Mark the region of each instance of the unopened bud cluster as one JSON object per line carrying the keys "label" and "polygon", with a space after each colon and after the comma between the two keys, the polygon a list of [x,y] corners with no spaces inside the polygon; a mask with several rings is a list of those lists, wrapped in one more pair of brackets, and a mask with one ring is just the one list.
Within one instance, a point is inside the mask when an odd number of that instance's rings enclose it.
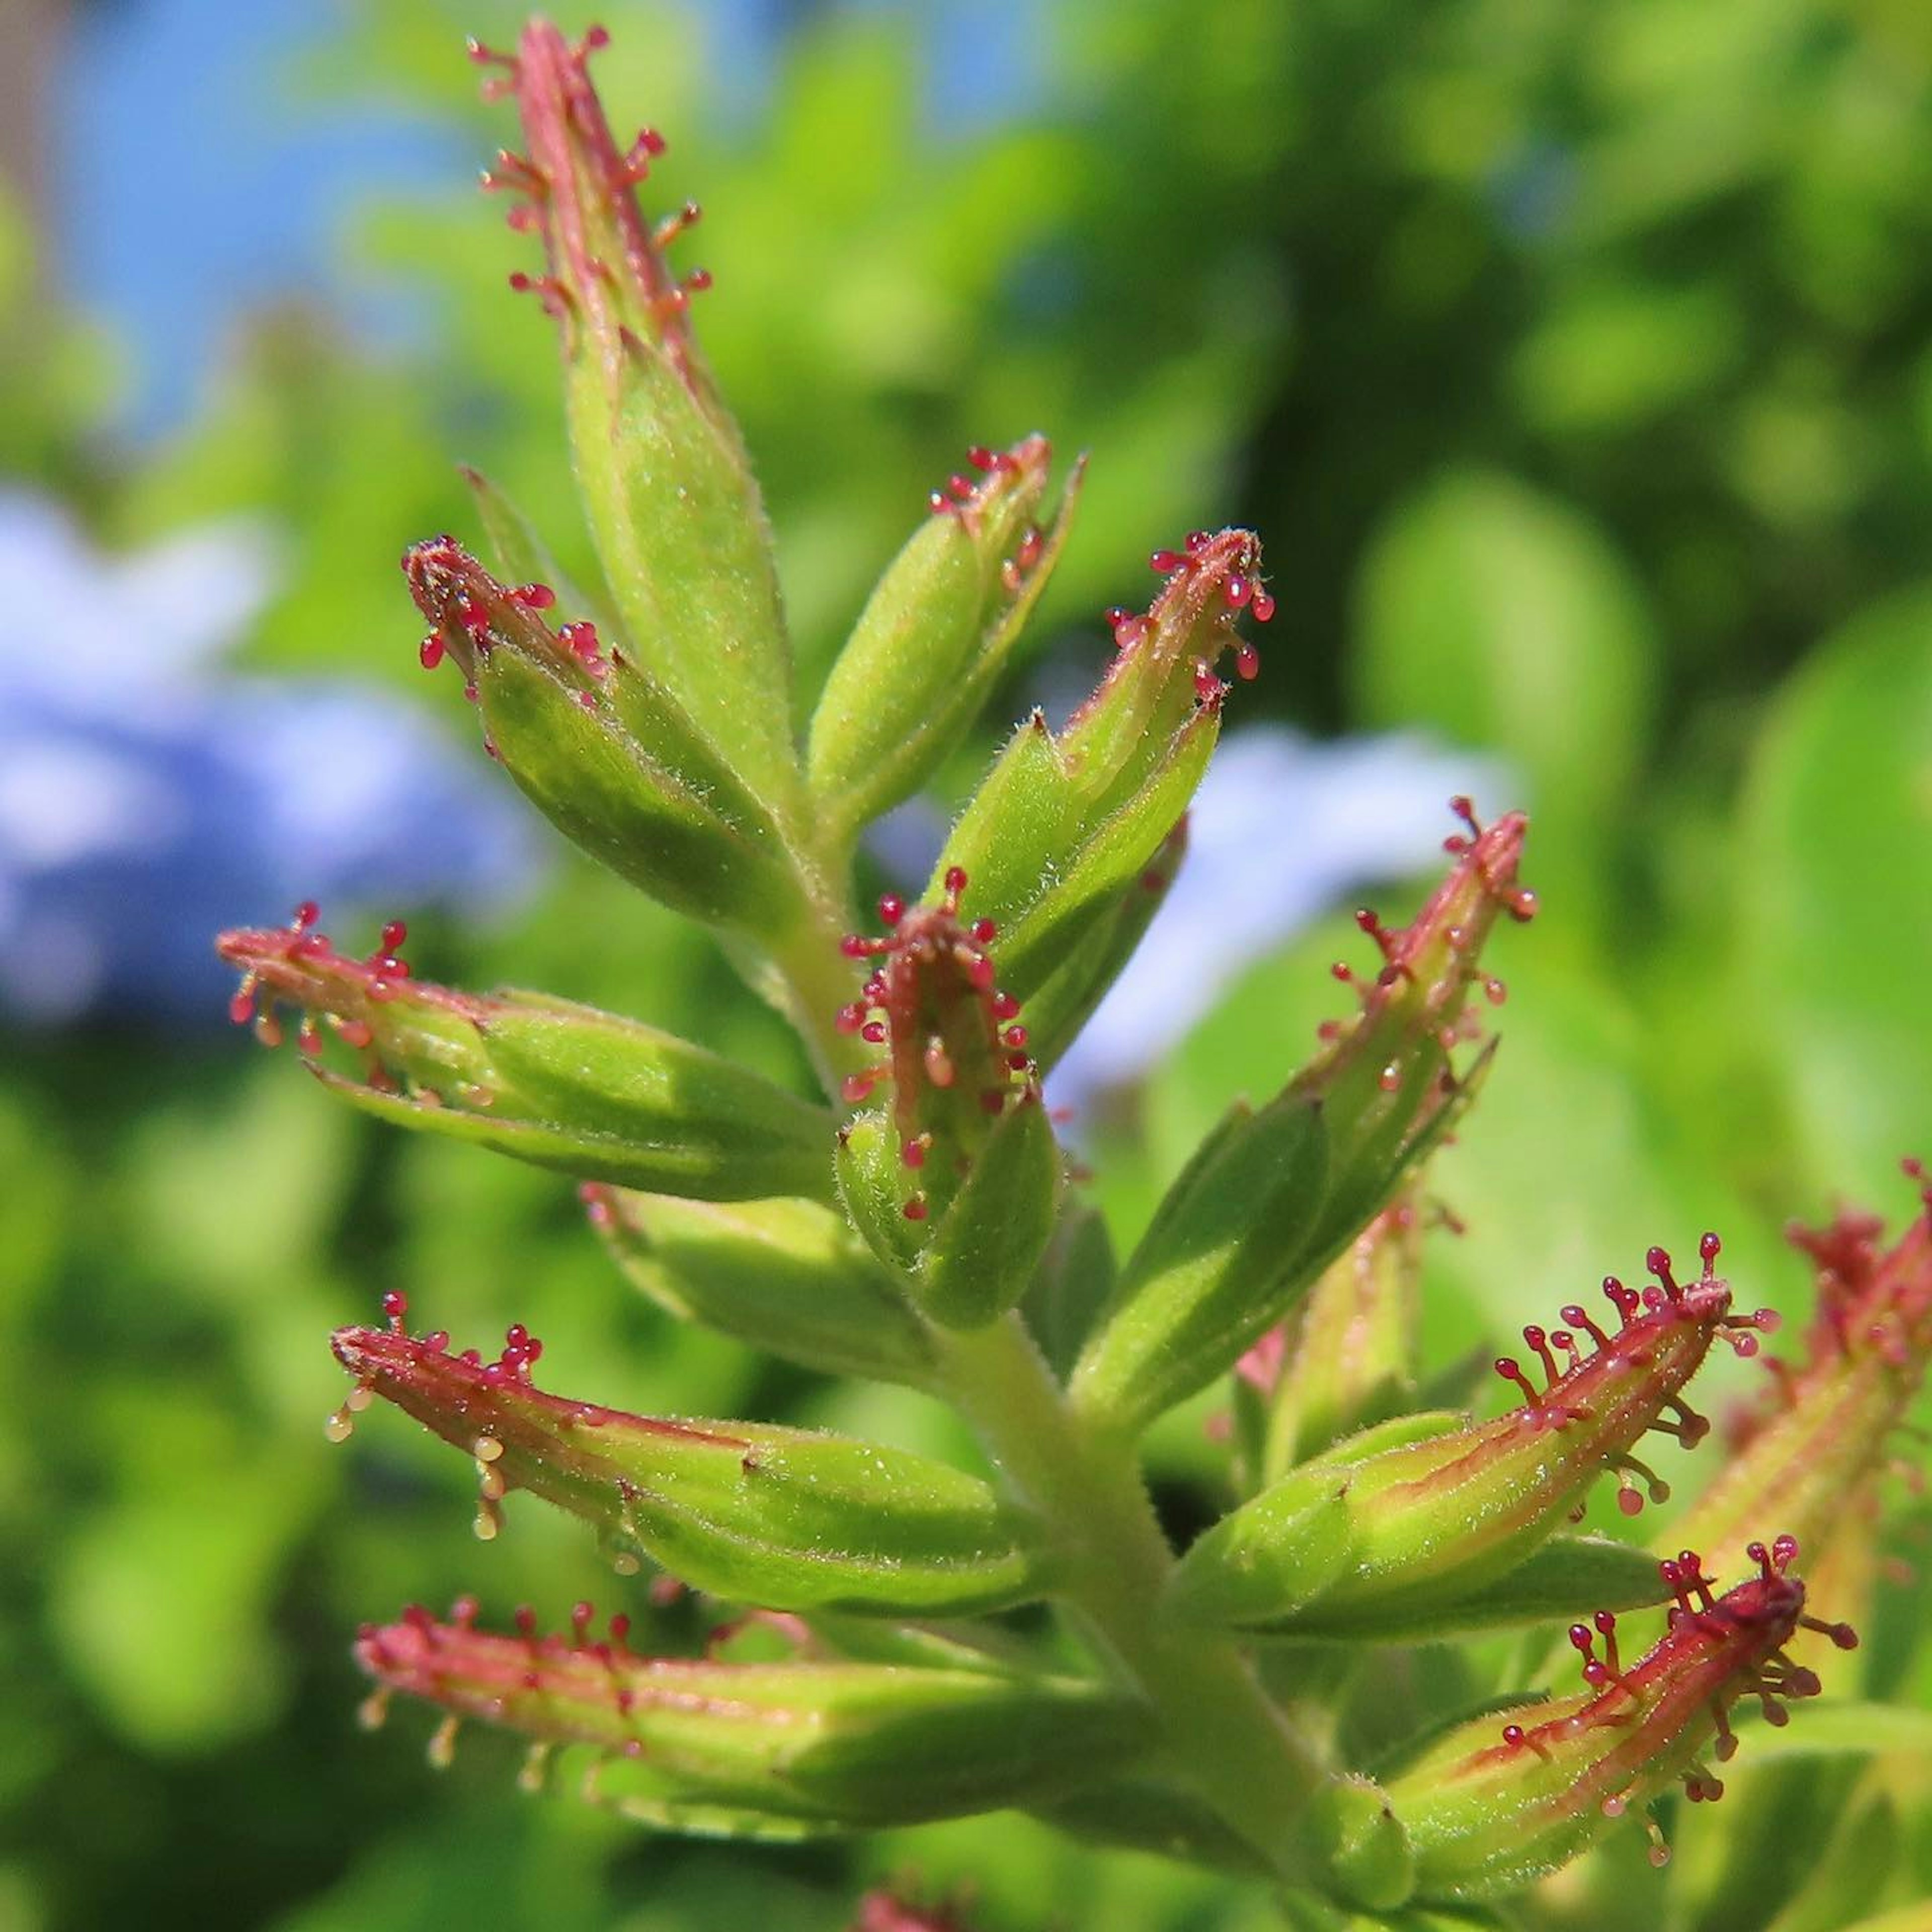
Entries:
{"label": "unopened bud cluster", "polygon": [[[907,534],[820,683],[800,687],[758,482],[692,326],[707,274],[670,266],[696,206],[648,220],[640,202],[664,139],[615,135],[589,71],[602,32],[573,41],[539,20],[509,52],[474,51],[524,130],[486,178],[542,254],[510,277],[554,319],[592,575],[569,581],[545,539],[494,484],[472,476],[484,561],[452,535],[413,543],[402,568],[428,634],[398,638],[475,708],[488,753],[560,832],[632,885],[716,932],[723,959],[796,1024],[820,1084],[808,1098],[673,1034],[543,993],[456,992],[418,974],[396,920],[363,952],[338,946],[307,904],[288,926],[226,933],[236,1022],[295,1050],[328,1090],[397,1126],[457,1138],[569,1175],[620,1277],[662,1310],[817,1371],[904,1384],[954,1406],[986,1451],[973,1471],[859,1438],[752,1420],[632,1413],[620,1364],[556,1361],[520,1322],[490,1352],[412,1328],[404,1288],[333,1340],[350,1388],[326,1433],[342,1442],[379,1402],[411,1417],[466,1461],[476,1535],[493,1544],[529,1498],[575,1516],[638,1595],[602,1624],[582,1603],[550,1634],[527,1606],[493,1628],[476,1597],[364,1628],[372,1724],[398,1699],[435,1707],[431,1759],[446,1763],[466,1724],[520,1733],[532,1790],[574,1753],[590,1796],[655,1828],[779,1840],[1017,1808],[1090,1840],[1196,1858],[1281,1886],[1310,1923],[1430,1924],[1555,1870],[1676,1786],[1700,1804],[1721,1796],[1740,1704],[1772,1725],[1826,1688],[1816,1662],[1856,1640],[1805,1586],[1871,1543],[1886,1459],[1932,1357],[1932,1204],[1894,1241],[1862,1214],[1796,1238],[1814,1269],[1819,1313],[1720,1458],[1694,1388],[1716,1342],[1753,1356],[1777,1319],[1735,1289],[1707,1233],[1690,1268],[1650,1248],[1643,1286],[1527,1284],[1521,1344],[1458,1383],[1420,1355],[1427,1252],[1454,1218],[1429,1192],[1430,1156],[1464,1118],[1496,1059],[1494,940],[1538,909],[1520,874],[1528,823],[1455,800],[1442,878],[1405,925],[1358,914],[1368,959],[1334,968],[1353,1002],[1302,1067],[1262,1064],[1120,1249],[1059,1138],[1042,1083],[1126,963],[1186,854],[1188,808],[1277,605],[1252,532],[1202,530],[1154,554],[1151,602],[1106,613],[1112,656],[1064,724],[1023,717],[964,802],[931,874],[858,904],[862,836],[881,814],[936,782],[1000,685],[1071,531],[1084,468],[1012,424],[907,512]],[[1474,1718],[1418,1700],[1412,1745],[1352,1763],[1346,1703],[1373,1647],[1568,1629],[1582,1690],[1509,1686]],[[1229,1508],[1184,1551],[1169,1546],[1142,1480],[1145,1432],[1181,1402],[1226,1390]],[[692,1592],[717,1600],[718,1636],[698,1652],[658,1632],[655,1607]],[[940,1923],[881,1891],[862,1908],[868,1926]],[[1703,1490],[1643,1548],[1635,1537],[1702,1464]],[[1612,1534],[1577,1528],[1599,1492]]]}

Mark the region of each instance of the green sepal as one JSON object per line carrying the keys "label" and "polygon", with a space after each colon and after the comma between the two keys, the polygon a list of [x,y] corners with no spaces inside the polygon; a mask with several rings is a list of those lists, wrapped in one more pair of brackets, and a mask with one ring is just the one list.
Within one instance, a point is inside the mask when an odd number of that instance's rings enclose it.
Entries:
{"label": "green sepal", "polygon": [[985,1327],[1017,1303],[1031,1282],[1054,1228],[1063,1181],[1062,1156],[1036,1087],[1024,1091],[994,1123],[965,1178],[934,1226],[912,1269],[912,1292],[930,1318],[950,1329],[969,1330]]}
{"label": "green sepal", "polygon": [[[1221,704],[1216,699],[1195,705],[1118,784],[1094,793],[1083,772],[1069,762],[1038,712],[1022,724],[955,829],[934,869],[927,897],[935,898],[948,872],[957,868],[970,879],[972,912],[998,922],[1001,983],[1024,1002],[1108,922],[1147,872],[1183,818],[1206,770],[1219,734]],[[1082,1004],[1078,992],[1060,996],[1055,1028],[1064,1042],[1064,1017]]]}
{"label": "green sepal", "polygon": [[1613,1611],[1645,1607],[1666,1600],[1669,1592],[1660,1582],[1655,1559],[1632,1545],[1596,1535],[1554,1535],[1514,1569],[1461,1597],[1435,1602],[1379,1604],[1371,1600],[1328,1611],[1318,1598],[1264,1624],[1241,1624],[1246,1634],[1319,1641],[1416,1643],[1492,1630],[1548,1624],[1574,1615],[1580,1605]]}
{"label": "green sepal", "polygon": [[1020,1306],[1026,1324],[1057,1378],[1070,1374],[1100,1311],[1112,1291],[1118,1270],[1106,1218],[1097,1209],[1070,1201],[1064,1205],[1050,1240]]}
{"label": "green sepal", "polygon": [[532,1385],[526,1358],[484,1365],[393,1328],[340,1329],[333,1340],[337,1357],[362,1388],[381,1396],[476,1457],[484,1504],[478,1528],[493,1535],[502,1496],[524,1489],[593,1524],[616,1551],[642,1551],[694,1588],[772,1608],[806,1610],[822,1606],[898,1618],[976,1612],[1031,1600],[1050,1588],[1050,1566],[1033,1520],[1003,1503],[988,1485],[940,1462],[828,1433],[749,1423],[665,1420],[556,1396]]}
{"label": "green sepal", "polygon": [[1109,1430],[1133,1433],[1163,1410],[1222,1374],[1261,1330],[1278,1318],[1312,1274],[1300,1259],[1324,1229],[1328,1144],[1321,1109],[1291,1092],[1257,1112],[1233,1109],[1165,1196],[1150,1226],[1124,1267],[1101,1326],[1082,1354],[1070,1386],[1080,1411]]}
{"label": "green sepal", "polygon": [[[930,1172],[904,1165],[901,1134],[888,1115],[875,1109],[854,1116],[838,1130],[835,1166],[838,1192],[849,1220],[879,1260],[896,1271],[922,1312],[943,1326],[960,1330],[984,1327],[1012,1306],[1026,1292],[1053,1232],[1062,1182],[1062,1159],[1036,1087],[1016,1090],[1001,1115],[990,1122],[965,1168],[946,1192],[921,1185]],[[936,1215],[926,1213],[928,1192],[941,1204]],[[951,1158],[949,1144],[943,1141],[932,1159]]]}
{"label": "green sepal", "polygon": [[431,1702],[452,1715],[517,1730],[544,1744],[586,1744],[613,1754],[600,1793],[640,1821],[685,1829],[698,1820],[728,1835],[784,1836],[784,1820],[807,1828],[847,1831],[946,1818],[1050,1799],[1132,1762],[1149,1745],[1151,1717],[1140,1702],[1090,1683],[1064,1678],[839,1663],[732,1664],[639,1656],[621,1645],[487,1634],[458,1622],[438,1623],[418,1615],[364,1632],[357,1660],[381,1687]]}
{"label": "green sepal", "polygon": [[1270,1497],[1280,1505],[1269,1513],[1264,1526],[1246,1538],[1222,1540],[1200,1561],[1184,1560],[1171,1579],[1162,1604],[1164,1614],[1176,1622],[1208,1628],[1252,1626],[1251,1606],[1257,1600],[1276,1606],[1270,1610],[1270,1627],[1278,1627],[1297,1610],[1318,1600],[1336,1577],[1351,1554],[1351,1526],[1342,1486],[1309,1484]]}
{"label": "green sepal", "polygon": [[909,1282],[922,1243],[922,1228],[905,1213],[915,1192],[910,1171],[902,1164],[900,1138],[888,1115],[880,1109],[869,1109],[849,1118],[837,1130],[834,1166],[838,1196],[850,1223],[879,1261]]}
{"label": "green sepal", "polygon": [[928,1332],[905,1301],[902,1282],[856,1238],[843,1216],[806,1199],[762,1199],[723,1205],[611,1189],[592,1198],[591,1220],[628,1280],[676,1318],[697,1323],[826,1375],[860,1376],[921,1387],[931,1378],[934,1358]]}
{"label": "green sepal", "polygon": [[1032,527],[1045,493],[1050,448],[1036,436],[986,461],[990,472],[965,500],[943,502],[921,524],[884,574],[829,675],[809,727],[806,768],[814,812],[827,821],[835,846],[916,791],[979,715],[1020,631],[1050,576],[1069,529],[1082,472],[1076,465],[1048,530]]}
{"label": "green sepal", "polygon": [[614,368],[580,355],[568,371],[566,406],[580,490],[611,596],[642,662],[662,681],[724,762],[767,806],[783,814],[792,803],[799,782],[791,735],[790,656],[763,503],[735,425],[713,395],[700,400],[687,377],[686,360],[626,332]]}
{"label": "green sepal", "polygon": [[486,728],[499,757],[520,790],[574,843],[666,905],[702,920],[762,932],[792,922],[800,905],[799,887],[768,824],[732,823],[706,797],[650,758],[606,700],[586,707],[569,678],[503,652],[476,680]]}
{"label": "green sepal", "polygon": [[1352,1774],[1334,1779],[1323,1788],[1316,1802],[1312,1828],[1336,1888],[1354,1903],[1374,1912],[1390,1912],[1405,1904],[1416,1889],[1416,1860],[1408,1834],[1382,1787],[1365,1776]]}
{"label": "green sepal", "polygon": [[1162,904],[1186,854],[1187,820],[1184,814],[1135,878],[1118,891],[1114,903],[1094,920],[1090,928],[1029,996],[1025,1010],[1030,1052],[1043,1073],[1057,1063],[1124,970]]}

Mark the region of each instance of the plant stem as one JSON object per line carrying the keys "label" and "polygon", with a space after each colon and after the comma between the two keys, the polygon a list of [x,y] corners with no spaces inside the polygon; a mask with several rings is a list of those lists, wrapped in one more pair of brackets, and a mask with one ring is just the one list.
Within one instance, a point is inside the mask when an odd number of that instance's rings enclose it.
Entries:
{"label": "plant stem", "polygon": [[1096,1436],[1080,1425],[1017,1316],[1010,1316],[989,1329],[941,1337],[946,1391],[974,1425],[1008,1480],[1073,1556],[1063,1603],[1100,1646],[1120,1676],[1158,1712],[1168,1749],[1206,1801],[1276,1870],[1294,1876],[1298,1862],[1298,1818],[1324,1774],[1312,1752],[1270,1701],[1235,1645],[1223,1637],[1163,1626],[1158,1610],[1174,1559],[1155,1516],[1130,1444]]}

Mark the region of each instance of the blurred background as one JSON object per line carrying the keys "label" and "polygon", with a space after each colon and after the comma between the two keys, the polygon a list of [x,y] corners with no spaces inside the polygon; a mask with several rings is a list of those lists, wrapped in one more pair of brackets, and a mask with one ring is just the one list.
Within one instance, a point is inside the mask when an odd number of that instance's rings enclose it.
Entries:
{"label": "blurred background", "polygon": [[[1261,533],[1279,605],[1168,921],[1059,1094],[1118,1231],[1232,1094],[1305,1058],[1364,889],[1406,911],[1462,787],[1523,805],[1545,911],[1504,944],[1505,1042],[1482,1108],[1434,1178],[1466,1228],[1431,1258],[1426,1342],[1438,1360],[1571,1298],[1655,1240],[1688,1250],[1706,1226],[1747,1301],[1802,1307],[1805,1276],[1779,1230],[1838,1201],[1904,1214],[1895,1162],[1932,1149],[1932,14],[1912,0],[1042,0],[924,6],[609,4],[608,99],[671,138],[650,192],[706,214],[691,250],[717,277],[698,324],[759,462],[802,658],[819,674],[882,563],[968,443],[1039,429],[1094,454],[1079,526],[1030,653],[950,780],[878,854],[881,881],[915,869],[989,748],[1022,707],[1078,693],[1106,647],[1100,611],[1153,587],[1145,554],[1195,526],[1240,520]],[[346,941],[406,916],[420,970],[472,984],[532,983],[677,1028],[796,1078],[778,1027],[706,942],[575,858],[499,783],[452,700],[422,675],[395,557],[408,539],[472,520],[457,461],[476,464],[567,540],[568,484],[548,323],[504,288],[529,248],[470,188],[509,111],[483,107],[461,41],[516,29],[500,0],[0,0],[0,1928],[744,1928],[838,1932],[866,1884],[904,1873],[937,1891],[970,1875],[976,1924],[1025,1928],[1259,1928],[1263,1901],[1148,1859],[1092,1857],[1011,1818],[898,1834],[851,1850],[736,1851],[649,1839],[568,1797],[517,1792],[508,1742],[472,1733],[442,1774],[406,1714],[375,1738],[356,1729],[358,1620],[473,1588],[494,1617],[525,1599],[549,1621],[620,1587],[571,1526],[514,1508],[498,1543],[470,1536],[470,1479],[393,1416],[331,1450],[321,1419],[340,1397],[331,1328],[406,1286],[424,1318],[485,1340],[521,1318],[541,1326],[561,1384],[637,1410],[757,1414],[970,1453],[908,1396],[835,1388],[672,1325],[623,1289],[584,1235],[570,1189],[454,1145],[404,1144],[226,1026],[217,926],[274,920],[310,895]],[[1162,1497],[1178,1524],[1220,1507],[1201,1404],[1158,1441]],[[1634,1831],[1576,1880],[1593,1924],[1646,1921]],[[1932,1886],[1922,1808],[1888,1855]],[[1928,1666],[1902,1640],[1888,1687],[1924,1700]],[[1894,1582],[1880,1615],[1906,1632],[1918,1587]],[[1901,1496],[1893,1544],[1924,1532],[1924,1508]]]}

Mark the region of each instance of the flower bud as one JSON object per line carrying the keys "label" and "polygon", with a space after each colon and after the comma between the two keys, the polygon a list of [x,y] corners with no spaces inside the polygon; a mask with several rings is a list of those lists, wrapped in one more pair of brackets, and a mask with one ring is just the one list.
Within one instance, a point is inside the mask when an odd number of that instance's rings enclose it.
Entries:
{"label": "flower bud", "polygon": [[1240,674],[1251,677],[1259,661],[1233,627],[1244,609],[1264,622],[1274,607],[1256,586],[1260,548],[1247,531],[1190,536],[1186,553],[1157,552],[1154,562],[1168,580],[1144,616],[1110,612],[1118,652],[1101,685],[1055,736],[1039,713],[1021,726],[956,826],[935,872],[933,894],[949,869],[963,868],[975,879],[976,904],[1003,927],[1002,974],[1016,994],[1029,998],[1081,944],[1118,910],[1184,814],[1212,753],[1226,688],[1214,673],[1222,652],[1234,649]]}
{"label": "flower bud", "polygon": [[[1334,968],[1335,977],[1357,992],[1361,1010],[1352,1019],[1324,1025],[1324,1050],[1294,1079],[1293,1090],[1321,1102],[1331,1142],[1330,1188],[1323,1217],[1335,1239],[1350,1238],[1387,1204],[1400,1176],[1444,1132],[1469,1082],[1481,1072],[1482,1061],[1460,1075],[1450,1060],[1454,1048],[1481,1038],[1481,1028],[1467,1003],[1485,942],[1500,914],[1521,922],[1534,916],[1536,895],[1517,884],[1516,869],[1528,820],[1513,812],[1484,829],[1466,797],[1450,801],[1466,829],[1444,841],[1455,865],[1409,925],[1392,931],[1367,908],[1357,914],[1357,922],[1377,946],[1382,964],[1372,980],[1365,981],[1344,962]],[[1486,1001],[1498,1005],[1505,996],[1502,982],[1490,976],[1482,982]]]}
{"label": "flower bud", "polygon": [[1326,1270],[1287,1320],[1277,1366],[1270,1375],[1260,1362],[1244,1379],[1258,1392],[1266,1412],[1261,1464],[1264,1480],[1274,1480],[1294,1466],[1327,1450],[1352,1431],[1384,1420],[1406,1406],[1413,1392],[1424,1214],[1412,1184],[1376,1216]]}
{"label": "flower bud", "polygon": [[[366,959],[340,953],[305,904],[288,928],[230,930],[217,940],[220,956],[243,974],[230,1012],[271,1046],[285,1036],[278,1007],[292,1005],[302,1013],[296,1046],[324,1084],[364,1109],[405,1126],[465,1140],[570,1174],[713,1200],[786,1194],[830,1198],[831,1117],[748,1070],[675,1036],[589,1007],[527,993],[474,995],[417,980],[400,952],[406,930],[393,921]],[[359,1078],[330,1070],[323,1061],[325,1029],[362,1064]]]}
{"label": "flower bud", "polygon": [[1018,1002],[997,982],[989,946],[998,932],[990,919],[961,924],[961,898],[968,881],[956,868],[938,905],[906,908],[894,897],[881,902],[886,937],[848,938],[847,954],[878,962],[856,1000],[840,1011],[839,1028],[884,1050],[878,1063],[846,1078],[844,1097],[856,1105],[890,1080],[891,1108],[859,1114],[840,1131],[836,1166],[840,1193],[853,1222],[881,1258],[904,1274],[925,1312],[949,1327],[982,1327],[1011,1306],[1027,1288],[1053,1229],[1062,1178],[1060,1153],[1042,1105]]}
{"label": "flower bud", "polygon": [[1922,1190],[1922,1211],[1889,1248],[1880,1216],[1845,1211],[1822,1229],[1792,1228],[1790,1238],[1813,1263],[1817,1312],[1805,1336],[1804,1358],[1793,1364],[1767,1358],[1770,1387],[1729,1444],[1724,1469],[1672,1532],[1715,1547],[1774,1507],[1810,1553],[1828,1558],[1862,1520],[1852,1504],[1894,1454],[1894,1441],[1922,1388],[1932,1348],[1932,1190],[1916,1162],[1906,1169]]}
{"label": "flower bud", "polygon": [[791,736],[790,653],[763,505],[736,424],[720,398],[689,326],[691,298],[710,284],[701,269],[678,279],[667,264],[668,247],[698,214],[694,203],[654,230],[642,218],[634,193],[665,144],[652,130],[620,150],[586,70],[597,36],[573,46],[547,21],[526,26],[514,56],[480,56],[507,70],[485,92],[514,94],[529,153],[501,155],[484,184],[514,196],[512,226],[540,232],[547,260],[544,274],[513,275],[512,286],[535,292],[560,324],[566,373],[566,416],[580,488],[612,597],[625,626],[626,654],[646,664],[724,763],[770,805],[784,808],[798,786]]}
{"label": "flower bud", "polygon": [[[1789,1573],[1798,1546],[1784,1535],[1769,1549],[1754,1543],[1748,1552],[1757,1574],[1715,1597],[1691,1552],[1659,1565],[1675,1599],[1663,1637],[1634,1664],[1621,1659],[1615,1615],[1605,1612],[1570,1630],[1587,1689],[1581,1694],[1533,1702],[1457,1726],[1427,1747],[1385,1786],[1415,1855],[1418,1892],[1423,1897],[1481,1898],[1552,1871],[1590,1846],[1627,1811],[1646,1806],[1680,1778],[1692,1802],[1717,1800],[1724,1786],[1701,1759],[1706,1748],[1721,1762],[1736,1749],[1727,1712],[1740,1696],[1755,1694],[1772,1724],[1786,1721],[1784,1700],[1817,1694],[1818,1678],[1790,1663],[1783,1648],[1807,1618],[1804,1586]],[[1653,1863],[1669,1856],[1653,1825]],[[1835,1640],[1846,1648],[1857,1641],[1849,1630],[1835,1626]]]}
{"label": "flower bud", "polygon": [[1046,439],[1034,435],[1006,452],[974,448],[968,457],[980,480],[955,475],[946,490],[934,492],[929,514],[884,574],[829,675],[810,726],[806,766],[815,810],[829,817],[841,842],[919,789],[979,714],[1025,620],[1046,584],[1067,532],[1080,479],[1077,467],[1048,530],[1038,524],[1051,452]]}
{"label": "flower bud", "polygon": [[1142,1240],[1125,1264],[1099,1327],[1083,1351],[1069,1386],[1076,1407],[1100,1427],[1130,1434],[1224,1371],[1252,1341],[1257,1310],[1272,1306],[1280,1282],[1293,1280],[1294,1266],[1318,1220],[1328,1161],[1326,1136],[1319,1109],[1290,1092],[1256,1113],[1238,1102],[1202,1144],[1166,1195]]}
{"label": "flower bud", "polygon": [[427,668],[452,660],[482,714],[488,746],[526,794],[574,843],[667,904],[704,920],[765,934],[795,911],[800,890],[773,821],[766,808],[712,750],[673,694],[624,646],[606,644],[590,621],[568,622],[554,632],[542,615],[556,601],[550,587],[538,583],[507,589],[446,536],[412,545],[402,561],[413,598],[435,628],[422,646]]}
{"label": "flower bud", "polygon": [[782,1820],[818,1829],[848,1830],[955,1816],[1050,1797],[1136,1756],[1148,1743],[1148,1715],[1138,1702],[1084,1682],[986,1672],[821,1662],[729,1663],[642,1655],[630,1647],[628,1618],[613,1617],[607,1639],[592,1638],[591,1606],[578,1605],[569,1635],[539,1636],[533,1615],[520,1610],[514,1636],[476,1630],[474,1604],[465,1599],[445,1622],[413,1607],[392,1624],[364,1627],[356,1647],[357,1661],[378,1685],[367,1716],[380,1722],[391,1694],[422,1699],[448,1714],[431,1750],[435,1762],[448,1762],[460,1720],[507,1727],[535,1742],[526,1782],[541,1785],[547,1748],[584,1744],[610,1756],[598,1793],[620,1811],[675,1828],[700,1820],[715,1834],[783,1837]]}
{"label": "flower bud", "polygon": [[698,1322],[751,1346],[820,1372],[922,1385],[934,1367],[930,1334],[905,1300],[899,1280],[854,1236],[843,1216],[805,1199],[763,1199],[722,1204],[590,1185],[582,1190],[591,1221],[628,1280],[676,1318]]}
{"label": "flower bud", "polygon": [[[1105,1326],[1087,1348],[1074,1387],[1077,1401],[1112,1428],[1135,1429],[1229,1370],[1298,1300],[1342,1248],[1386,1205],[1406,1172],[1444,1136],[1490,1064],[1489,1048],[1459,1072],[1450,1051],[1478,1031],[1465,1005],[1481,946],[1499,911],[1530,917],[1534,898],[1514,882],[1526,820],[1514,814],[1485,831],[1461,799],[1455,800],[1468,832],[1445,842],[1457,862],[1411,926],[1393,932],[1366,910],[1358,919],[1383,952],[1384,968],[1372,984],[1358,986],[1363,1010],[1354,1022],[1324,1028],[1327,1050],[1258,1114],[1237,1107],[1175,1181],[1120,1282]],[[1490,980],[1489,998],[1502,998],[1501,982]]]}
{"label": "flower bud", "polygon": [[1564,1329],[1523,1330],[1545,1386],[1514,1358],[1499,1358],[1496,1368],[1524,1399],[1504,1416],[1484,1424],[1453,1418],[1430,1430],[1426,1419],[1409,1418],[1346,1442],[1294,1470],[1202,1537],[1180,1564],[1172,1585],[1174,1612],[1192,1621],[1302,1634],[1394,1635],[1441,1620],[1454,1628],[1459,1602],[1525,1562],[1580,1503],[1605,1467],[1618,1474],[1620,1502],[1629,1514],[1642,1508],[1640,1478],[1660,1501],[1668,1490],[1630,1451],[1648,1429],[1694,1445],[1709,1427],[1680,1395],[1718,1334],[1751,1334],[1762,1318],[1732,1315],[1729,1285],[1714,1276],[1717,1238],[1704,1238],[1701,1278],[1680,1286],[1660,1248],[1648,1257],[1658,1283],[1641,1297],[1612,1278],[1604,1285],[1621,1324],[1606,1333],[1579,1306],[1564,1309]]}
{"label": "flower bud", "polygon": [[388,1326],[340,1329],[332,1346],[357,1385],[329,1432],[345,1436],[372,1394],[379,1394],[476,1458],[482,1498],[477,1528],[486,1540],[498,1533],[502,1496],[524,1488],[594,1524],[616,1550],[620,1568],[634,1568],[640,1549],[696,1588],[788,1610],[823,1606],[892,1616],[948,1614],[1001,1606],[1042,1594],[1043,1570],[1032,1524],[1002,1504],[986,1484],[938,1462],[826,1433],[754,1424],[672,1421],[635,1415],[538,1390],[530,1376],[542,1345],[516,1324],[499,1359],[486,1364],[476,1350],[452,1354],[446,1335],[410,1336],[403,1297],[385,1297]]}

